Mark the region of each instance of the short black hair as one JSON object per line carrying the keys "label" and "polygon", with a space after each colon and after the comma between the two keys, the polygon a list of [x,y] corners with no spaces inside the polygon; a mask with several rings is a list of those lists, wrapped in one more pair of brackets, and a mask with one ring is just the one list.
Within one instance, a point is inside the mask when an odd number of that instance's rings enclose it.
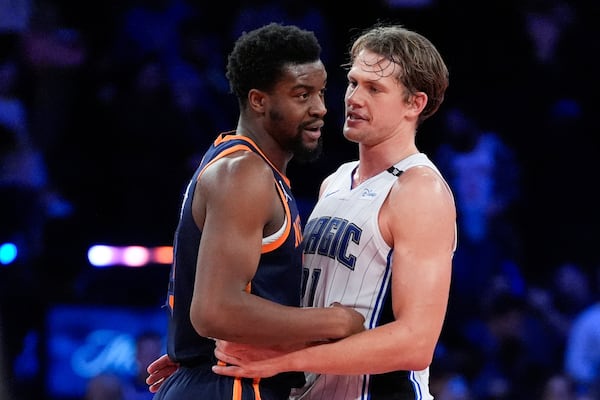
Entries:
{"label": "short black hair", "polygon": [[320,60],[321,47],[314,33],[292,25],[284,25],[277,23],[272,23],[242,34],[236,42],[232,51],[228,57],[227,70],[226,75],[229,81],[231,92],[236,95],[241,106],[246,104],[248,92],[252,89],[258,89],[267,92],[272,89],[281,77],[285,66],[316,62]]}

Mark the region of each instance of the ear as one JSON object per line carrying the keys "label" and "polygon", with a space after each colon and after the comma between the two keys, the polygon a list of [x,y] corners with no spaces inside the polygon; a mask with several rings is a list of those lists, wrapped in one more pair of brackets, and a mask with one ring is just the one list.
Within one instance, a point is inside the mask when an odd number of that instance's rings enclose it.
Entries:
{"label": "ear", "polygon": [[411,96],[410,102],[410,106],[411,110],[415,113],[416,116],[420,115],[423,110],[427,104],[428,100],[428,97],[426,93],[422,92],[416,92],[415,94]]}
{"label": "ear", "polygon": [[258,113],[264,113],[265,106],[266,102],[266,94],[258,89],[251,89],[248,94],[248,106],[254,111]]}

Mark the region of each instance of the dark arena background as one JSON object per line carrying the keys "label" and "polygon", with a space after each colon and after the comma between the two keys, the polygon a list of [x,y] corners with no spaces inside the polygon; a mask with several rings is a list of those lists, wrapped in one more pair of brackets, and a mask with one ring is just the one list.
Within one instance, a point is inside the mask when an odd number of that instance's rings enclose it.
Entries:
{"label": "dark arena background", "polygon": [[[437,400],[583,399],[583,388],[600,386],[598,346],[589,348],[571,329],[600,300],[600,224],[597,155],[600,29],[598,3],[593,1],[539,0],[506,1],[394,0],[336,2],[287,0],[226,1],[217,13],[213,4],[197,0],[128,0],[124,1],[0,0],[0,344],[0,400],[80,400],[96,377],[109,375],[139,389],[136,343],[151,333],[159,338],[154,355],[163,354],[166,317],[164,308],[174,231],[184,187],[205,148],[219,132],[236,127],[238,108],[225,77],[226,57],[239,33],[272,21],[294,24],[314,31],[321,42],[329,75],[323,157],[310,165],[292,161],[288,173],[305,218],[315,202],[320,181],[342,162],[357,157],[355,145],[342,138],[347,47],[356,34],[378,21],[400,23],[427,36],[443,54],[450,71],[450,86],[441,109],[418,129],[417,143],[438,165],[452,186],[457,200],[459,240],[447,319],[431,369],[431,389]],[[587,375],[576,351],[588,354],[595,369]],[[570,394],[549,396],[558,381]],[[600,336],[584,339],[600,344]]]}

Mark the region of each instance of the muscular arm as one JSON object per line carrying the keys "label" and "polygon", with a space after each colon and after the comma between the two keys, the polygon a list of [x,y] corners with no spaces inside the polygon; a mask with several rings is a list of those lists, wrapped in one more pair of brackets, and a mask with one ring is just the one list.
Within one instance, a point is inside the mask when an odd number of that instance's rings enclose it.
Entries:
{"label": "muscular arm", "polygon": [[271,170],[262,159],[252,153],[244,153],[217,161],[204,172],[194,194],[194,218],[204,231],[198,254],[196,277],[190,317],[195,328],[201,335],[243,343],[262,344],[286,344],[342,337],[362,329],[361,316],[348,309],[338,307],[326,309],[305,309],[280,305],[251,294],[245,290],[256,271],[261,253],[262,236],[277,231],[283,222],[283,209],[275,187]]}
{"label": "muscular arm", "polygon": [[415,167],[405,172],[394,186],[380,214],[379,223],[383,235],[387,242],[394,247],[392,266],[392,296],[395,321],[331,343],[314,346],[266,360],[251,363],[220,353],[216,354],[225,362],[240,363],[241,367],[215,367],[215,372],[231,375],[256,376],[270,376],[283,371],[303,371],[333,374],[349,374],[380,373],[396,370],[421,370],[429,365],[442,328],[448,300],[451,270],[451,263],[455,242],[455,207],[451,193],[439,176],[426,167]]}

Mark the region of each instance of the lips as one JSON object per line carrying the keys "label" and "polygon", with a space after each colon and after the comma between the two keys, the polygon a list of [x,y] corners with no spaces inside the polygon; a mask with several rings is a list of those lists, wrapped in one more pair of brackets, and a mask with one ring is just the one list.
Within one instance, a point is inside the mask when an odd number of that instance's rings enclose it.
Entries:
{"label": "lips", "polygon": [[304,129],[304,133],[310,138],[314,140],[319,139],[320,135],[321,137],[321,132],[320,128],[308,128]]}
{"label": "lips", "polygon": [[305,130],[314,130],[316,131],[321,129],[324,125],[324,121],[320,120],[322,121],[320,121],[310,124],[305,127]]}
{"label": "lips", "polygon": [[366,120],[366,117],[358,113],[354,112],[348,112],[347,115],[347,119],[350,120]]}
{"label": "lips", "polygon": [[304,128],[304,132],[312,139],[318,139],[321,135],[321,129],[324,125],[324,121],[321,121],[308,125]]}

